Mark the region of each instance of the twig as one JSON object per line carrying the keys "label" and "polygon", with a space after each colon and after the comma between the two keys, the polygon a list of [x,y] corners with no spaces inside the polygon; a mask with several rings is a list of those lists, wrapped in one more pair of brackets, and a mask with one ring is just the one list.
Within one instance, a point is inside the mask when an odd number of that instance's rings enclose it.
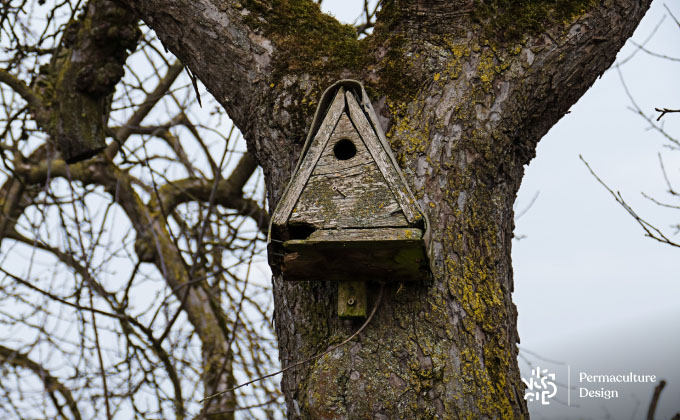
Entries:
{"label": "twig", "polygon": [[654,420],[655,411],[662,391],[666,384],[666,380],[661,380],[657,386],[655,387],[651,402],[649,408],[647,416],[647,420]]}
{"label": "twig", "polygon": [[642,51],[651,56],[671,61],[675,61],[676,62],[680,61],[680,58],[668,56],[663,54],[657,53],[648,49],[641,45],[636,43],[632,40],[631,43]]}
{"label": "twig", "polygon": [[676,147],[680,147],[680,141],[676,139],[671,136],[664,130],[662,126],[657,125],[650,116],[645,115],[640,107],[635,100],[626,83],[622,73],[618,66],[616,69],[625,92],[630,101],[632,105],[632,110],[639,115],[646,121],[650,124],[650,128],[656,130],[668,140],[673,143]]}
{"label": "twig", "polygon": [[657,119],[655,120],[658,121],[666,114],[669,113],[676,113],[680,112],[680,109],[659,108],[658,108],[655,108],[656,111],[661,113]]}
{"label": "twig", "polygon": [[522,210],[516,213],[515,220],[519,219],[527,213],[532,207],[535,203],[539,195],[540,191],[536,191],[529,204]]}
{"label": "twig", "polygon": [[675,16],[670,9],[667,4],[664,4],[664,6],[667,11],[672,18],[674,20],[678,27],[680,27],[680,22]]}
{"label": "twig", "polygon": [[667,174],[664,163],[662,158],[661,153],[658,153],[659,161],[663,176],[665,181],[668,188],[668,193],[673,196],[677,196],[679,195],[674,189]]}
{"label": "twig", "polygon": [[640,217],[624,200],[620,192],[615,192],[601,179],[597,175],[584,158],[580,154],[578,158],[580,158],[594,177],[614,198],[635,220],[643,229],[645,232],[645,236],[649,237],[659,242],[667,244],[676,247],[680,247],[680,243],[673,242],[658,228]]}
{"label": "twig", "polygon": [[123,126],[116,130],[114,137],[116,141],[107,146],[106,154],[109,159],[113,159],[120,150],[125,142],[133,132],[132,127],[138,127],[144,119],[170,88],[181,72],[183,65],[178,60],[168,68],[166,73],[152,92],[149,93],[134,113]]}
{"label": "twig", "polygon": [[[60,393],[66,401],[66,404],[69,408],[75,420],[83,420],[75,399],[69,388],[59,381],[57,377],[53,376],[45,367],[31,359],[27,353],[23,353],[0,345],[0,362],[9,364],[16,367],[22,367],[30,370],[41,379],[47,392],[52,396],[55,390]],[[62,417],[66,418],[56,398],[52,398],[56,409],[62,414]]]}
{"label": "twig", "polygon": [[369,316],[359,329],[349,337],[340,343],[331,347],[325,351],[319,354],[295,363],[273,373],[265,375],[214,394],[206,397],[198,402],[203,402],[207,400],[235,390],[248,385],[279,374],[306,363],[317,359],[343,346],[348,343],[356,337],[366,328],[373,318],[381,302],[384,289],[384,284],[381,284],[380,290],[375,304]]}
{"label": "twig", "polygon": [[201,99],[200,94],[198,87],[197,80],[198,80],[196,76],[189,68],[189,67],[185,66],[185,69],[192,83],[196,96],[199,106],[200,107],[202,107]]}
{"label": "twig", "polygon": [[[102,354],[98,330],[96,322],[96,316],[94,312],[91,312],[92,326],[93,329],[97,353],[97,356],[99,364],[102,383],[105,405],[107,420],[112,420],[112,416],[110,404],[109,394],[106,376],[106,372],[103,359]],[[94,302],[93,298],[92,293],[89,293],[90,301],[90,307],[94,307]]]}
{"label": "twig", "polygon": [[0,266],[0,271],[17,282],[53,300],[81,311],[88,311],[109,317],[119,319],[126,319],[131,322],[136,322],[135,320],[125,316],[104,311],[91,307],[87,307],[77,304],[69,302],[53,294],[35,286],[28,282],[8,272],[1,267]]}
{"label": "twig", "polygon": [[640,44],[634,44],[638,48],[627,57],[616,63],[609,69],[607,71],[613,68],[617,68],[617,69],[629,61],[640,51],[642,46],[643,47],[652,39],[659,28],[660,28],[666,17],[665,14],[655,26],[646,39]]}
{"label": "twig", "polygon": [[551,359],[545,357],[522,346],[520,349],[521,352],[524,352],[544,361],[549,363],[554,364],[565,366],[567,364],[564,362]]}

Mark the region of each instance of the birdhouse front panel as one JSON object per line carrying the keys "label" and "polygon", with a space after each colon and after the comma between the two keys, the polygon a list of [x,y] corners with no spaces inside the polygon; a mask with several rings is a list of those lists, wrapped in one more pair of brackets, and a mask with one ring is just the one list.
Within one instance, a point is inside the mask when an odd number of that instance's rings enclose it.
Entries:
{"label": "birdhouse front panel", "polygon": [[343,112],[294,208],[288,221],[290,225],[303,224],[312,226],[316,229],[334,229],[384,227],[409,227],[408,223],[401,208],[382,173],[350,119],[347,113]]}
{"label": "birdhouse front panel", "polygon": [[[341,81],[327,90],[321,100],[298,166],[272,217],[269,234],[269,254],[272,267],[280,270],[285,280],[337,280],[349,290],[348,281],[420,281],[427,277],[429,268],[425,243],[427,221],[406,184],[393,156],[361,84],[355,81]],[[361,312],[339,301],[339,313],[350,316]]]}

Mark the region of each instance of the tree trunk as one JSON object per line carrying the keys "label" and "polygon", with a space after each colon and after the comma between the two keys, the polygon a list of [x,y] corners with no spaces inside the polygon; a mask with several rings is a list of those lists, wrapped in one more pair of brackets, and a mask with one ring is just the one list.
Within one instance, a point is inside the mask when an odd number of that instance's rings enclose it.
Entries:
{"label": "tree trunk", "polygon": [[[511,257],[513,203],[526,165],[534,156],[537,142],[610,64],[647,9],[650,1],[461,1],[385,1],[373,35],[359,41],[352,29],[323,14],[312,1],[139,0],[127,2],[173,52],[201,79],[235,121],[264,170],[272,210],[291,176],[320,94],[334,80],[350,77],[364,82],[406,178],[432,228],[431,263],[433,282],[387,286],[376,316],[358,339],[315,361],[285,372],[282,382],[290,418],[313,419],[476,418],[528,418],[517,362],[516,309],[510,298],[513,288]],[[275,315],[282,366],[320,353],[358,329],[357,321],[340,321],[336,315],[336,284],[325,282],[286,282],[274,277]],[[375,303],[376,285],[369,287],[369,307]]]}

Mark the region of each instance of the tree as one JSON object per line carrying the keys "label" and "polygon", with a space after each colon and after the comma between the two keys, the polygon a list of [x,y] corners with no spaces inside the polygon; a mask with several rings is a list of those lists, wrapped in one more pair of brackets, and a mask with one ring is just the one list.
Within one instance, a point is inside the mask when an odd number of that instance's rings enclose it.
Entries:
{"label": "tree", "polygon": [[[596,2],[587,0],[533,1],[383,1],[371,34],[360,40],[355,29],[321,13],[317,4],[309,0],[220,2],[201,0],[141,0],[123,2],[157,34],[164,46],[200,79],[243,133],[250,153],[263,169],[270,212],[279,199],[296,163],[320,93],[336,79],[353,78],[364,82],[410,187],[431,221],[433,240],[430,248],[431,284],[386,285],[379,302],[376,284],[371,290],[372,304],[381,305],[360,338],[321,357],[284,372],[282,386],[290,418],[527,418],[517,363],[516,310],[511,300],[512,276],[510,253],[513,225],[512,205],[526,164],[533,158],[537,142],[609,65],[648,7],[650,1]],[[182,255],[168,233],[160,191],[149,191],[150,201],[142,207],[133,188],[120,188],[118,181],[127,175],[110,163],[118,158],[120,135],[93,159],[71,165],[44,151],[32,158],[56,174],[88,174],[72,180],[102,185],[123,209],[135,228],[138,261],[153,262],[175,293],[186,314],[202,344],[206,361],[203,393],[226,389],[232,381],[224,370],[211,367],[229,363],[231,354],[222,337],[210,342],[221,322],[216,316],[209,292],[202,286],[193,288],[195,273],[183,266]],[[274,315],[281,362],[284,366],[314,356],[351,335],[359,325],[335,317],[335,285],[324,283],[288,283],[273,277]],[[102,143],[81,138],[84,131],[62,134],[60,128],[90,127],[86,133],[106,133],[99,118],[65,112],[45,104],[46,93],[5,71],[1,79],[24,98],[35,122],[70,160],[70,150],[98,150]],[[45,181],[45,169],[32,178],[33,168],[20,173],[17,190]],[[79,79],[57,78],[58,86],[77,99]],[[233,392],[210,401],[223,413],[234,407]],[[219,175],[214,173],[213,182],[193,179],[205,191],[219,191]],[[19,200],[4,207],[14,220],[22,209]],[[87,86],[110,72],[84,72]],[[88,2],[88,15],[96,19],[99,1]],[[93,55],[93,69],[114,68]],[[62,63],[54,59],[53,69],[81,63],[67,58]],[[93,105],[102,114],[105,88]],[[64,114],[78,121],[63,125]],[[178,264],[177,271],[164,269],[168,263]]]}
{"label": "tree", "polygon": [[[263,375],[275,346],[270,322],[269,283],[258,280],[257,263],[268,223],[263,194],[254,195],[258,188],[255,161],[236,147],[237,132],[213,100],[203,104],[213,112],[199,112],[190,78],[183,75],[183,65],[166,52],[147,27],[142,35],[137,18],[128,10],[108,0],[84,2],[17,2],[2,9],[0,20],[3,46],[0,106],[3,163],[0,193],[1,283],[0,418],[234,418],[234,413],[251,405],[264,405],[263,417],[277,409],[280,393],[272,381],[260,381],[256,387],[226,394],[201,405],[195,394],[196,387],[210,393],[234,384],[235,379]],[[63,157],[83,162],[68,165]]]}

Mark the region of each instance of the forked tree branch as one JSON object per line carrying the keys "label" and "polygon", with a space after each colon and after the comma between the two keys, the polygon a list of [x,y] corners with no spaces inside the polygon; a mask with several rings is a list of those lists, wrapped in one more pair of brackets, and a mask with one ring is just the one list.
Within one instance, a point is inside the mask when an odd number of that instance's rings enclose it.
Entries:
{"label": "forked tree branch", "polygon": [[[260,231],[267,232],[269,220],[268,213],[254,201],[243,197],[242,189],[257,167],[257,164],[249,153],[245,153],[229,177],[225,179],[220,179],[215,189],[214,203],[232,209],[237,210],[240,215],[248,216],[256,222]],[[187,178],[167,183],[158,189],[158,195],[153,197],[149,205],[153,208],[162,208],[165,214],[169,214],[180,204],[192,201],[209,202],[216,181],[202,178]]]}
{"label": "forked tree branch", "polygon": [[65,420],[62,408],[53,393],[58,392],[64,399],[75,420],[81,420],[82,418],[76,402],[70,390],[65,386],[54,376],[50,374],[49,370],[45,368],[40,364],[31,359],[28,355],[1,345],[0,346],[0,362],[6,363],[12,366],[28,369],[42,380],[45,390],[50,396],[57,410]]}
{"label": "forked tree branch", "polygon": [[128,120],[124,126],[118,128],[115,132],[116,141],[108,145],[105,151],[106,156],[111,160],[117,154],[124,143],[140,124],[158,102],[168,91],[181,72],[184,67],[179,61],[175,61],[167,70],[165,75],[158,83],[154,90],[148,94],[144,101],[139,106]]}
{"label": "forked tree branch", "polygon": [[657,121],[662,120],[660,119],[668,113],[676,113],[680,112],[680,109],[659,108],[655,108],[656,111],[660,113],[660,114],[656,120]]}

